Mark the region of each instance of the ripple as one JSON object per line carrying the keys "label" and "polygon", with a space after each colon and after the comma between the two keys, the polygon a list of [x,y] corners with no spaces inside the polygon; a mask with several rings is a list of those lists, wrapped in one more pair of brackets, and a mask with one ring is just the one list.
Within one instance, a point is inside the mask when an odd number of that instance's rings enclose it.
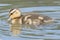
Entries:
{"label": "ripple", "polygon": [[48,12],[53,11],[55,11],[60,10],[60,6],[42,6],[38,7],[31,7],[23,8],[19,8],[23,11],[21,12],[27,12],[38,11],[50,11]]}
{"label": "ripple", "polygon": [[10,6],[12,4],[0,4],[0,6]]}

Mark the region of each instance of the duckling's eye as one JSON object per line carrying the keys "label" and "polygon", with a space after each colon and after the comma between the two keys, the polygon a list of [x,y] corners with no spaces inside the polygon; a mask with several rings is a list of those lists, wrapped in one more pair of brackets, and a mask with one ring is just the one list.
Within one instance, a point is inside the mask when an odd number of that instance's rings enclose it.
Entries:
{"label": "duckling's eye", "polygon": [[10,13],[10,15],[8,16],[10,16],[14,13]]}
{"label": "duckling's eye", "polygon": [[12,15],[14,13],[9,14]]}

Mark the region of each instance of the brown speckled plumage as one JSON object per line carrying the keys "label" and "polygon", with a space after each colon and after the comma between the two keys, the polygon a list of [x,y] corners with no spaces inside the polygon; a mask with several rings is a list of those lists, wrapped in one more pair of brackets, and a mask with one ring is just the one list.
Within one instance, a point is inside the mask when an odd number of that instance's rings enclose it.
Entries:
{"label": "brown speckled plumage", "polygon": [[50,22],[53,20],[53,19],[47,16],[41,14],[37,14],[36,12],[36,14],[34,13],[22,15],[20,11],[17,9],[11,9],[9,13],[11,15],[9,17],[12,23],[13,24],[17,22],[17,19],[19,23],[22,24],[26,24],[35,25],[39,25],[43,23]]}

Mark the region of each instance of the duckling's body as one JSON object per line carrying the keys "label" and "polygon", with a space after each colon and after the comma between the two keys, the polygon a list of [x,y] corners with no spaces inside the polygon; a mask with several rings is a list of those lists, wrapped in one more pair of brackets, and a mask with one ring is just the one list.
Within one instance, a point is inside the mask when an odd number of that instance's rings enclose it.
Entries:
{"label": "duckling's body", "polygon": [[20,11],[16,9],[12,9],[10,12],[10,17],[12,24],[17,23],[24,24],[35,25],[39,25],[43,23],[50,22],[53,20],[53,19],[47,16],[40,14],[34,14],[36,13],[31,14],[33,13],[29,14],[22,15]]}

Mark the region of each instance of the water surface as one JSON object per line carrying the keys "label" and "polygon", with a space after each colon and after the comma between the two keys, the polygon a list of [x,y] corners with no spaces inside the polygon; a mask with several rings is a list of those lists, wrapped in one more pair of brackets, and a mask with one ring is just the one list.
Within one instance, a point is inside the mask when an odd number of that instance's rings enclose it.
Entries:
{"label": "water surface", "polygon": [[[60,0],[37,0],[39,1],[35,0],[10,0],[12,1],[8,0],[1,0],[0,3],[0,39],[2,40],[6,40],[4,39],[9,40],[60,40]],[[31,12],[36,12],[37,13],[46,15],[56,20],[54,21],[56,22],[52,23],[46,24],[38,26],[38,27],[26,25],[22,25],[16,24],[18,25],[14,24],[16,25],[11,25],[9,24],[7,18],[8,20],[9,14],[8,16],[9,12],[9,10],[12,8],[20,8],[18,9],[22,11],[22,14],[24,14],[28,12],[30,13]]]}

